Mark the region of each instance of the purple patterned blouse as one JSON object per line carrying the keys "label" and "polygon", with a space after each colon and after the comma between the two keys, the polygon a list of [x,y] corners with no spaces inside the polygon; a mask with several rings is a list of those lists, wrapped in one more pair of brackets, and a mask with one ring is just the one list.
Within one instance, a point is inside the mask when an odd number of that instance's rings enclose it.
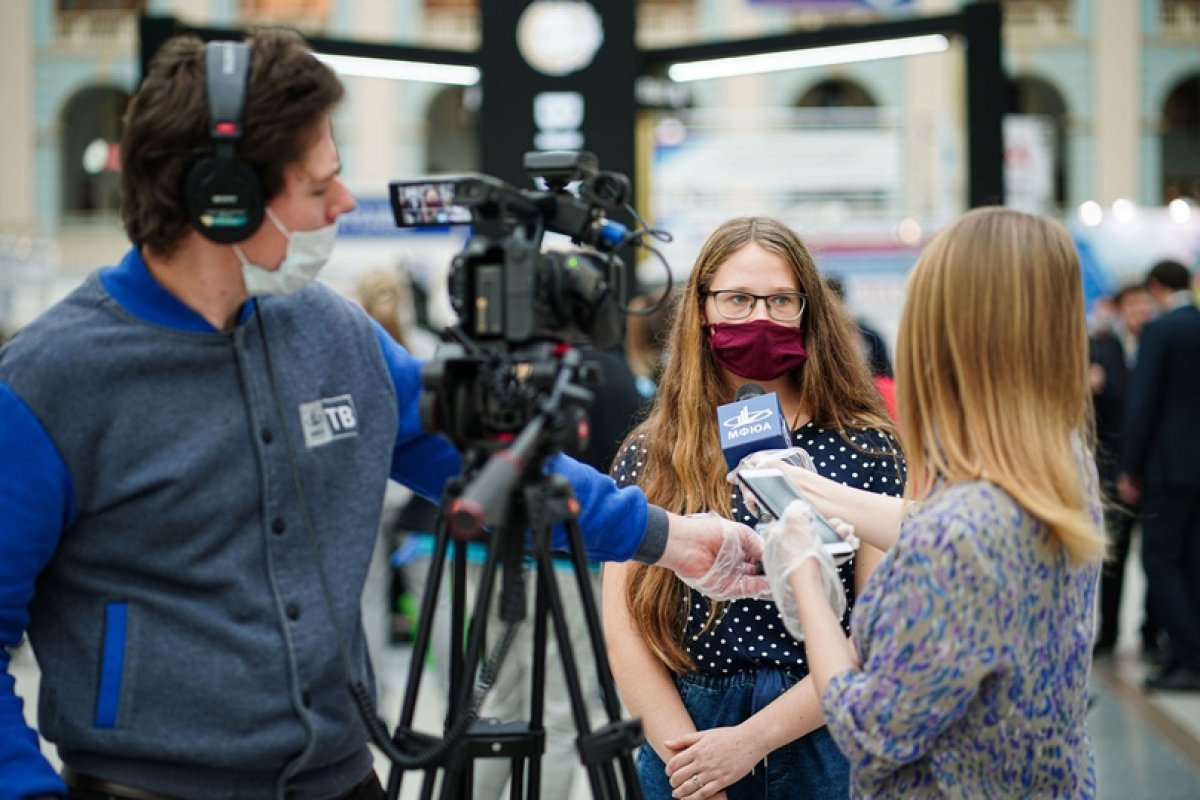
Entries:
{"label": "purple patterned blouse", "polygon": [[[1085,722],[1099,564],[1075,565],[1051,540],[1044,526],[998,487],[983,481],[946,486],[906,517],[897,542],[870,578],[853,612],[852,627],[863,667],[836,675],[821,698],[829,731],[851,762],[853,798],[996,797],[1088,798],[1095,797],[1094,761]],[[1092,497],[1092,517],[1099,525],[1100,501]]]}

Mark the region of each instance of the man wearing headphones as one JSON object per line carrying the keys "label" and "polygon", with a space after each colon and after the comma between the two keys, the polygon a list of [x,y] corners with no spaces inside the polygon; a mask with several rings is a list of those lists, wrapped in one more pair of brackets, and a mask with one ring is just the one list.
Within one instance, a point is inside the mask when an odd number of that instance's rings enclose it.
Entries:
{"label": "man wearing headphones", "polygon": [[[99,271],[0,350],[0,646],[13,646],[27,632],[42,670],[39,725],[66,765],[61,780],[41,755],[0,653],[0,799],[64,795],[76,798],[379,798],[365,729],[346,687],[370,682],[358,606],[388,476],[433,499],[460,468],[459,456],[445,439],[421,430],[419,365],[358,308],[312,280],[329,255],[338,217],[355,206],[343,181],[329,118],[344,89],[295,33],[263,31],[248,46],[178,37],[164,45],[127,112],[123,142],[122,218],[133,247],[116,266]],[[647,505],[642,495],[560,455],[550,462],[574,486],[590,559],[654,561],[726,597],[763,591],[766,579],[749,575],[761,552],[753,531],[718,519],[680,518]]]}

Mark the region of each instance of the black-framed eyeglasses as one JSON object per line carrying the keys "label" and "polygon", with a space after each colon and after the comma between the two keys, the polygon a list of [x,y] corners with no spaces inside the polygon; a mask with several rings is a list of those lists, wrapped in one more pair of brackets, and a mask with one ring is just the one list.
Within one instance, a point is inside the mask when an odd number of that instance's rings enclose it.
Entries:
{"label": "black-framed eyeglasses", "polygon": [[761,295],[739,290],[727,289],[705,291],[706,296],[713,298],[717,312],[725,319],[736,320],[745,319],[752,315],[758,301],[764,301],[768,315],[774,320],[780,322],[794,321],[800,318],[806,307],[807,295],[800,292],[783,292]]}

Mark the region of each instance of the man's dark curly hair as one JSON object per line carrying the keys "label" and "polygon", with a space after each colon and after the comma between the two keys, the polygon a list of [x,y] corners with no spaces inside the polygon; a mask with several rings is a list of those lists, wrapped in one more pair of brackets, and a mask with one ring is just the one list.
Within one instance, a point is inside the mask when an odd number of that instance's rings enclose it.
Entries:
{"label": "man's dark curly hair", "polygon": [[[166,41],[153,60],[145,80],[127,107],[122,138],[121,214],[126,233],[135,245],[147,248],[160,257],[170,257],[191,228],[183,191],[188,171],[197,160],[213,152],[205,78],[204,45],[196,36],[184,35]],[[344,88],[332,70],[313,56],[300,34],[284,29],[265,29],[254,32],[249,41],[252,51],[242,119],[244,134],[237,144],[237,157],[256,171],[262,183],[264,203],[282,191],[284,167],[299,161],[319,130],[318,126],[343,97]]]}

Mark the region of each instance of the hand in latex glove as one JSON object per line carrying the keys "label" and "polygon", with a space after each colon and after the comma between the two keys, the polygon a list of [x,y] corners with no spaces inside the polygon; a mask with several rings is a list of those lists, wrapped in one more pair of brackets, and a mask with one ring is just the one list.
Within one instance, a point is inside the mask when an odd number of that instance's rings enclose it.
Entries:
{"label": "hand in latex glove", "polygon": [[687,548],[685,564],[673,565],[665,558],[658,563],[664,566],[670,566],[687,585],[715,600],[729,600],[749,597],[761,599],[770,597],[771,591],[761,567],[762,538],[751,528],[713,513],[708,513],[679,518],[678,532],[673,525],[667,548]]}
{"label": "hand in latex glove", "polygon": [[[833,559],[822,545],[815,532],[812,511],[804,502],[797,500],[788,505],[781,519],[763,528],[763,564],[778,608],[787,629],[798,640],[804,639],[795,596],[789,578],[806,560],[813,559],[817,564],[825,595],[836,616],[840,618],[846,610],[846,599]],[[830,520],[839,534],[845,538],[853,535],[852,527],[843,522]]]}
{"label": "hand in latex glove", "polygon": [[727,473],[726,482],[737,485],[737,471],[744,469],[755,469],[776,466],[779,461],[790,465],[816,472],[816,468],[809,454],[803,449],[798,446],[784,449],[771,449],[752,452],[743,458],[734,469]]}

